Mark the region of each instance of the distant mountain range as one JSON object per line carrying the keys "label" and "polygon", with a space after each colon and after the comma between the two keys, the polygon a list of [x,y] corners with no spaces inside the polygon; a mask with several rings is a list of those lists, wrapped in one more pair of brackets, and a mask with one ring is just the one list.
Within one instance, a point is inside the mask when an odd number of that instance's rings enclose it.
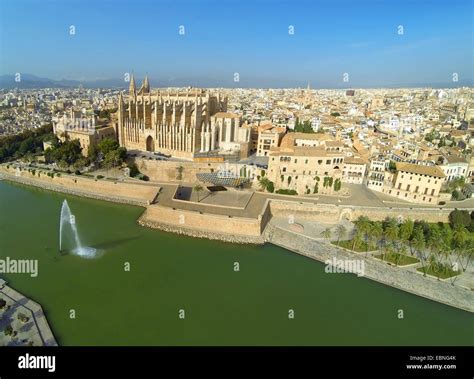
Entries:
{"label": "distant mountain range", "polygon": [[[184,87],[189,86],[206,88],[207,87],[215,88],[224,87],[230,88],[234,87],[247,88],[306,88],[308,82],[303,82],[299,80],[290,80],[258,78],[248,78],[237,83],[232,82],[232,80],[220,80],[216,78],[202,77],[198,78],[192,77],[183,77],[179,78],[170,78],[166,80],[155,80],[150,77],[151,87]],[[15,81],[15,74],[0,75],[0,89],[12,89],[17,88],[21,89],[44,88],[72,88],[81,86],[85,88],[128,88],[128,83],[124,82],[123,78],[114,78],[85,81],[65,79],[57,80],[41,77],[31,74],[23,73],[19,82]],[[354,83],[350,86],[345,83],[336,85],[324,82],[315,83],[314,89],[332,88],[336,89],[355,88],[419,88],[423,87],[440,88],[473,87],[473,80],[466,80],[466,81],[439,83],[402,83],[382,85],[362,85]],[[137,86],[140,86],[142,78],[136,76]]]}
{"label": "distant mountain range", "polygon": [[82,81],[65,79],[57,80],[39,77],[34,75],[25,73],[21,75],[20,81],[15,81],[15,75],[0,75],[0,88],[10,89],[15,88],[25,89],[38,88],[73,88],[81,85],[86,88],[123,88],[127,87],[122,80],[116,79],[110,79],[87,81]]}

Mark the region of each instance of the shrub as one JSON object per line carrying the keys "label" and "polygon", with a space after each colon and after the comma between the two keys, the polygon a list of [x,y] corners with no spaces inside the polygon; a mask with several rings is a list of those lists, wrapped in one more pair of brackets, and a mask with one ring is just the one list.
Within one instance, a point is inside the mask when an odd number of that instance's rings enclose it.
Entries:
{"label": "shrub", "polygon": [[454,209],[449,215],[449,222],[452,228],[454,229],[457,225],[465,227],[469,226],[471,222],[471,217],[468,211],[466,210],[462,210]]}
{"label": "shrub", "polygon": [[455,189],[452,193],[452,197],[454,200],[458,200],[460,196],[459,192],[456,190]]}
{"label": "shrub", "polygon": [[275,192],[278,194],[293,195],[297,195],[297,191],[292,189],[280,189]]}
{"label": "shrub", "polygon": [[130,176],[132,177],[136,177],[140,172],[136,164],[137,163],[133,163],[128,166],[130,171]]}
{"label": "shrub", "polygon": [[270,181],[268,182],[270,183],[268,183],[266,188],[268,192],[273,193],[274,191],[274,183]]}
{"label": "shrub", "polygon": [[75,175],[81,175],[82,174],[80,170],[76,169],[78,170],[75,170]]}
{"label": "shrub", "polygon": [[4,330],[4,334],[8,336],[8,335],[12,335],[13,333],[13,329],[11,325],[8,325]]}
{"label": "shrub", "polygon": [[98,179],[102,179],[105,177],[102,175],[97,175],[96,179],[97,178]]}

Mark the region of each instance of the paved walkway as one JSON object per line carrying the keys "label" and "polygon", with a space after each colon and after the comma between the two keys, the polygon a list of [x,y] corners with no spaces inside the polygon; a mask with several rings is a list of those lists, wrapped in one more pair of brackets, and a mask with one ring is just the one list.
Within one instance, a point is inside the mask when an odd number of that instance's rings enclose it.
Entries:
{"label": "paved walkway", "polygon": [[[40,305],[8,286],[7,286],[3,280],[0,284],[0,298],[6,301],[6,306],[0,312],[0,345],[7,346],[23,346],[27,345],[40,346],[57,346],[55,339]],[[11,325],[13,329],[17,334],[13,337],[7,336],[3,332],[8,325]],[[28,317],[28,321],[23,322],[17,317],[22,314]]]}

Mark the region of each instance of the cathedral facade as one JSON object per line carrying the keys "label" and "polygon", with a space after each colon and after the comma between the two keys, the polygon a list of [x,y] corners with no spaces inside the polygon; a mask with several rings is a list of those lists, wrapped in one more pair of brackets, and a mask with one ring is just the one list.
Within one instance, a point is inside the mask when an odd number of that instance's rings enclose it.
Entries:
{"label": "cathedral facade", "polygon": [[122,94],[120,93],[117,116],[117,132],[120,145],[130,150],[158,152],[176,157],[192,159],[203,157],[238,153],[242,156],[248,153],[250,141],[250,129],[241,126],[241,119],[239,115],[227,112],[227,99],[200,89],[189,89],[183,92],[165,93],[158,91],[152,94],[147,76],[137,91],[133,75],[130,83],[128,100],[126,105]]}

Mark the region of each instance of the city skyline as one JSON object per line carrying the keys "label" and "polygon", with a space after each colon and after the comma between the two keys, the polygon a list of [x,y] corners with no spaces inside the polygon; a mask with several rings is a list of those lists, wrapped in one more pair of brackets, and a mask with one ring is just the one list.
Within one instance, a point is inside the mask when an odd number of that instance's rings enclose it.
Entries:
{"label": "city skyline", "polygon": [[[457,1],[448,5],[430,1],[415,3],[407,1],[387,4],[376,1],[366,1],[353,4],[344,1],[311,3],[306,1],[269,3],[261,0],[255,4],[230,2],[216,6],[217,2],[140,2],[131,6],[130,2],[72,2],[65,4],[53,1],[45,4],[29,1],[3,3],[0,9],[2,21],[0,75],[30,74],[55,80],[98,81],[119,81],[127,73],[134,72],[138,79],[147,73],[154,87],[183,86],[220,87],[255,87],[280,88],[302,87],[310,83],[312,88],[404,87],[433,86],[471,86],[473,77],[471,2]],[[458,81],[452,81],[455,73]]]}

